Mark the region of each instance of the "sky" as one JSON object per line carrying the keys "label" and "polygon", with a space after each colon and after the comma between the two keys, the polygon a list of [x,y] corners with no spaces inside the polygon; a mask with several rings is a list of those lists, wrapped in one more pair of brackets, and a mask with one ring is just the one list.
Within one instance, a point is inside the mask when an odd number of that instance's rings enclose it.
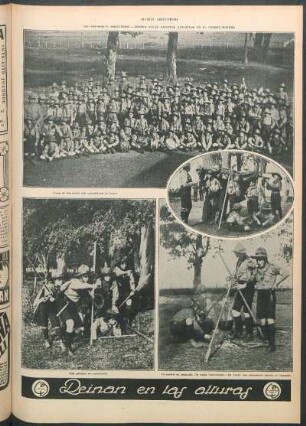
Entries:
{"label": "sky", "polygon": [[[185,288],[193,288],[193,269],[188,269],[188,263],[184,257],[172,259],[167,250],[160,246],[159,249],[159,288],[162,289]],[[287,226],[282,224],[275,228],[275,230],[269,231],[269,238],[264,238],[263,236],[259,236],[241,240],[240,241],[246,248],[248,254],[252,255],[258,247],[265,247],[268,253],[269,261],[281,267],[284,271],[284,275],[291,272],[292,264],[288,264],[282,259],[280,259],[280,245],[281,241],[278,237],[280,231]],[[218,287],[224,287],[226,284],[226,278],[228,274],[220,258],[215,250],[211,250],[206,256],[203,261],[202,270],[202,282],[204,286],[213,288]],[[225,261],[232,272],[235,268],[236,260],[233,250],[239,239],[220,240],[224,251],[222,254]],[[284,287],[291,287],[291,278],[282,283]]]}

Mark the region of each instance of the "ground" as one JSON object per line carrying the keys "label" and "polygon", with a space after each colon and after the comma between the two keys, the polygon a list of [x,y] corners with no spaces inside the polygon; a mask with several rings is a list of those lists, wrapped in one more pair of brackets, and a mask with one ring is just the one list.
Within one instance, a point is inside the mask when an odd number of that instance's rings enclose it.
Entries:
{"label": "ground", "polygon": [[[265,346],[253,348],[240,346],[241,341],[237,341],[238,345],[230,343],[227,339],[223,343],[218,350],[218,347],[226,336],[225,332],[218,332],[216,339],[216,344],[214,344],[211,357],[207,363],[204,360],[208,345],[207,343],[204,348],[192,348],[189,343],[178,343],[171,335],[169,331],[169,322],[174,314],[183,307],[190,306],[190,298],[187,296],[169,295],[171,296],[160,296],[159,301],[159,370],[165,370],[188,371],[206,371],[210,370],[219,371],[292,371],[292,295],[290,290],[277,292],[276,325],[277,325],[276,338],[277,349],[275,353],[270,353]],[[211,293],[213,301],[221,294]],[[253,307],[254,312],[256,309],[256,298]],[[260,343],[258,338],[256,342]]]}
{"label": "ground", "polygon": [[[59,346],[59,342],[55,341],[51,349],[45,349],[40,329],[33,320],[33,296],[31,290],[31,281],[25,281],[23,288],[22,310],[23,316],[22,343],[22,366],[26,368],[41,369],[55,369],[72,370],[76,369],[89,370],[152,370],[154,367],[154,344],[143,338],[137,335],[115,338],[98,339],[91,347],[87,339],[81,339],[74,343],[75,354],[69,357],[65,354],[62,354]],[[154,339],[154,313],[152,309],[147,311],[139,312],[132,323],[132,327],[146,335],[151,339]]]}
{"label": "ground", "polygon": [[60,187],[102,187],[104,188],[137,187],[141,188],[146,187],[165,187],[170,176],[182,163],[190,158],[193,154],[179,153],[173,153],[169,154],[160,152],[151,153],[147,152],[143,154],[132,151],[128,153],[102,154],[95,154],[88,157],[74,158],[68,158],[54,161],[50,164],[40,160],[31,161],[26,160],[24,166],[24,182],[25,186]]}
{"label": "ground", "polygon": [[[183,162],[197,153],[192,154],[174,153],[169,154],[158,152],[141,154],[132,152],[125,154],[95,155],[88,157],[66,159],[47,163],[35,160],[34,162],[25,161],[24,170],[24,182],[25,186],[48,187],[101,187],[108,188],[131,187],[164,187],[172,172]],[[195,84],[217,81],[227,78],[229,82],[240,84],[243,75],[249,87],[268,87],[275,91],[280,83],[285,82],[290,93],[292,93],[292,74],[291,61],[281,60],[272,60],[270,64],[262,64],[254,62],[244,65],[240,60],[243,56],[243,51],[224,51],[220,49],[201,51],[197,49],[188,49],[179,53],[177,66],[178,80],[183,83],[186,76],[192,78]],[[30,90],[40,92],[48,87],[54,82],[60,83],[64,79],[69,83],[80,82],[91,77],[97,80],[102,80],[104,73],[104,53],[93,49],[79,49],[68,50],[63,49],[59,50],[47,49],[25,49],[25,97]],[[137,75],[143,74],[148,78],[163,78],[166,63],[165,52],[147,51],[120,50],[117,60],[117,71],[126,70],[132,80],[136,80]],[[291,171],[292,158],[284,160],[285,166]]]}
{"label": "ground", "polygon": [[[57,341],[51,349],[45,349],[39,327],[32,323],[23,327],[22,356],[22,363],[23,367],[36,369],[93,370],[152,370],[154,366],[153,361],[153,356],[154,344],[137,335],[97,340],[91,347],[87,341],[81,340],[74,344],[75,354],[69,357],[65,354],[62,354]],[[151,338],[153,335],[153,325],[154,317],[152,311],[142,313],[138,314],[134,327]]]}
{"label": "ground", "polygon": [[[210,235],[230,237],[245,236],[260,232],[269,228],[266,228],[257,226],[248,231],[237,231],[228,229],[225,223],[223,222],[219,230],[218,226],[219,224],[212,223],[202,224],[201,221],[203,205],[203,201],[198,200],[197,202],[193,201],[192,205],[192,209],[189,216],[188,225],[197,231],[209,234]],[[177,217],[180,218],[180,206],[181,204],[179,199],[172,199],[170,204]],[[284,218],[293,204],[282,202],[283,214]],[[246,207],[242,213],[247,214]]]}

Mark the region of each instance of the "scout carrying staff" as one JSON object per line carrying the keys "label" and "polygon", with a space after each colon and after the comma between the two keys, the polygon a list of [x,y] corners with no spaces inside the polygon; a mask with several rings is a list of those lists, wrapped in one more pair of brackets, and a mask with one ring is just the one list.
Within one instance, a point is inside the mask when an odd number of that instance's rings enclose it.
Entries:
{"label": "scout carrying staff", "polygon": [[96,319],[93,322],[91,326],[91,332],[92,340],[96,340],[98,336],[98,333],[104,336],[111,336],[118,337],[122,335],[122,334],[118,319],[119,312],[118,308],[119,292],[118,284],[110,267],[104,266],[101,270],[101,276],[97,281],[98,288],[95,292],[94,306]]}
{"label": "scout carrying staff", "polygon": [[128,262],[126,257],[123,257],[117,264],[113,270],[114,276],[118,285],[119,295],[117,305],[118,305],[117,312],[119,313],[118,317],[121,328],[122,334],[128,334],[129,330],[134,314],[133,297],[135,293],[135,279],[133,271],[130,269],[128,269]]}
{"label": "scout carrying staff", "polygon": [[94,290],[100,285],[98,284],[92,284],[88,283],[90,271],[90,268],[86,265],[82,264],[78,269],[77,273],[73,279],[61,285],[61,290],[64,296],[62,301],[63,305],[57,314],[57,315],[65,325],[65,341],[69,355],[73,353],[72,345],[75,329],[83,329],[83,320],[79,311],[78,310],[78,305],[81,299],[82,291],[86,290],[90,291],[91,296]]}
{"label": "scout carrying staff", "polygon": [[270,352],[275,352],[275,319],[276,297],[275,292],[276,286],[280,284],[280,282],[277,283],[277,276],[282,274],[279,267],[269,262],[268,260],[267,249],[260,247],[256,249],[254,257],[256,261],[257,267],[255,277],[257,296],[257,316],[264,334],[269,343]]}
{"label": "scout carrying staff", "polygon": [[181,218],[183,222],[187,224],[188,223],[188,219],[192,208],[192,187],[194,183],[190,174],[190,164],[188,163],[183,166],[181,173],[180,180],[180,187],[181,209]]}
{"label": "scout carrying staff", "polygon": [[243,326],[241,314],[242,310],[244,314],[246,333],[246,340],[249,341],[253,339],[253,321],[248,308],[252,309],[252,306],[255,289],[255,270],[256,266],[253,260],[247,255],[245,247],[241,243],[237,243],[233,251],[237,259],[235,270],[235,272],[232,278],[232,288],[238,290],[236,294],[232,309],[232,313],[234,324],[234,330],[231,338],[238,338],[242,337]]}
{"label": "scout carrying staff", "polygon": [[57,299],[58,291],[56,287],[62,283],[62,276],[55,276],[53,277],[49,276],[46,283],[42,287],[38,293],[35,299],[33,304],[34,312],[34,317],[41,329],[44,340],[44,344],[45,348],[50,348],[53,342],[49,334],[49,322],[52,330],[54,332],[60,343],[61,348],[63,352],[67,349],[63,341],[62,331],[60,326],[60,322],[57,313]]}
{"label": "scout carrying staff", "polygon": [[265,183],[267,189],[271,191],[271,209],[273,214],[280,219],[282,218],[281,194],[280,193],[282,189],[282,176],[278,173],[275,172],[270,175],[264,175]]}

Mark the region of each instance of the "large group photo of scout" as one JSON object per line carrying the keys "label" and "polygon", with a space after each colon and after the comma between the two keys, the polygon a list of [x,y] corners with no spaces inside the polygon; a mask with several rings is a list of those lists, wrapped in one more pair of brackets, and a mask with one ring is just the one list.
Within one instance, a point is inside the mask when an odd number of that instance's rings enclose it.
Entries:
{"label": "large group photo of scout", "polygon": [[293,204],[293,188],[290,176],[276,163],[260,155],[244,151],[222,151],[199,156],[183,164],[170,178],[168,186],[168,202],[175,216],[195,230],[210,235],[231,237],[244,236],[260,232],[267,229],[280,222],[288,214]]}
{"label": "large group photo of scout", "polygon": [[117,370],[128,369],[153,370],[154,332],[154,299],[155,203],[150,200],[68,200],[24,199],[23,245],[22,330],[22,363],[24,367],[38,369],[62,369]]}
{"label": "large group photo of scout", "polygon": [[279,162],[292,174],[293,142],[293,67],[294,35],[289,33],[261,33],[135,32],[25,31],[24,67],[24,126],[23,130],[24,182],[27,186],[80,187],[96,186],[111,187],[164,187],[170,174],[187,159],[201,153],[227,149],[244,149],[264,154]]}
{"label": "large group photo of scout", "polygon": [[159,289],[159,369],[164,370],[193,371],[199,370],[248,371],[292,371],[292,293],[293,219],[292,215],[275,229],[262,235],[241,241],[223,240],[208,237],[192,232],[176,221],[163,201],[160,208]]}

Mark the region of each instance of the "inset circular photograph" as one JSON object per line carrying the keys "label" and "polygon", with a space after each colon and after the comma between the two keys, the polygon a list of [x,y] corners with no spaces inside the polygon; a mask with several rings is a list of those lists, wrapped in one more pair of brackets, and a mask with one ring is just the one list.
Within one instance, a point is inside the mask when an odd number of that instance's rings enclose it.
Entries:
{"label": "inset circular photograph", "polygon": [[294,191],[291,178],[281,165],[266,157],[249,151],[241,151],[229,150],[208,153],[197,156],[184,163],[173,173],[168,182],[167,189],[167,200],[170,208],[175,217],[193,230],[203,234],[217,237],[238,238],[260,233],[276,225],[286,217],[293,207]]}

